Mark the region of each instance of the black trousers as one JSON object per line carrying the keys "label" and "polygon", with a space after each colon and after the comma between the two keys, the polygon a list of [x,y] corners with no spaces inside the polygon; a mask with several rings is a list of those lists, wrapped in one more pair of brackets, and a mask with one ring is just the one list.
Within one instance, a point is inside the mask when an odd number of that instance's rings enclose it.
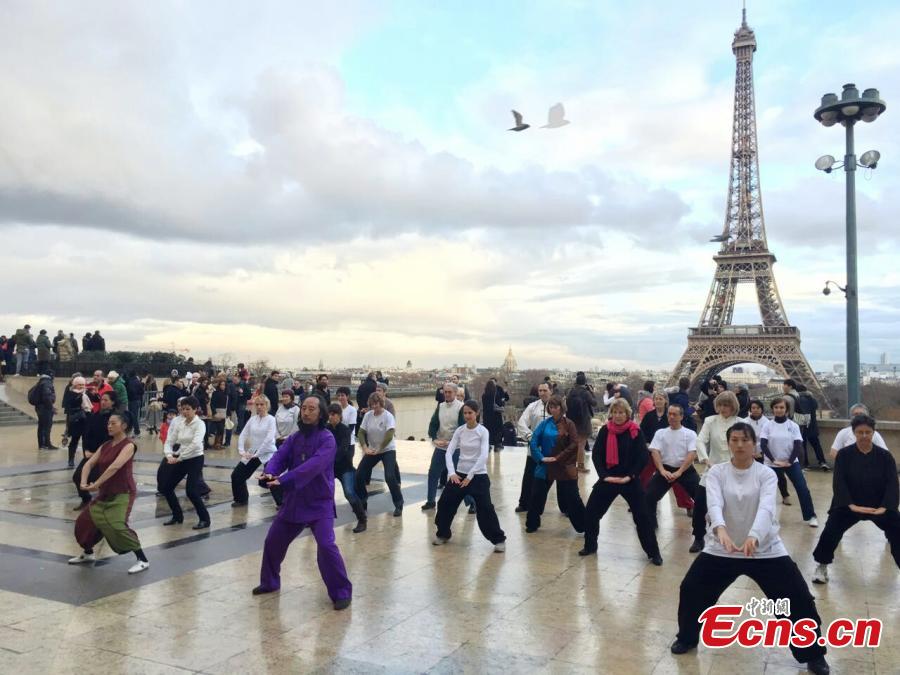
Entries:
{"label": "black trousers", "polygon": [[[776,471],[777,484],[779,492],[781,495],[782,499],[788,498],[790,495],[787,485],[787,480],[784,471]],[[758,463],[765,464],[763,457],[754,458]]]}
{"label": "black trousers", "polygon": [[[84,504],[89,503],[92,499],[91,493],[80,489],[82,475],[83,473],[83,469],[89,458],[84,456],[74,471],[72,479],[81,500]],[[101,474],[99,468],[95,466],[89,475],[87,483],[89,483],[99,478]]]}
{"label": "black trousers", "polygon": [[840,507],[831,510],[818,542],[813,552],[813,557],[816,562],[824,564],[829,564],[833,562],[835,550],[845,532],[861,521],[870,521],[884,532],[889,543],[892,555],[896,564],[900,568],[900,513],[896,511],[887,511],[879,516],[855,513],[847,507]]}
{"label": "black trousers", "polygon": [[596,550],[599,533],[599,523],[616,497],[620,496],[628,503],[641,545],[648,557],[653,557],[659,555],[658,543],[646,507],[645,495],[638,479],[634,478],[625,484],[610,483],[600,480],[594,485],[586,506],[585,521],[585,549]]}
{"label": "black trousers", "polygon": [[194,507],[200,522],[210,522],[210,517],[202,498],[202,471],[204,463],[203,455],[171,464],[167,462],[162,492],[172,512],[173,518],[183,519],[183,512],[180,504],[175,494],[175,490],[179,483],[186,477],[186,495]]}
{"label": "black trousers", "polygon": [[[585,533],[585,507],[579,492],[577,479],[555,481],[557,488],[557,497],[560,507],[567,516],[576,532]],[[554,481],[540,478],[533,478],[531,490],[531,499],[526,518],[526,528],[540,528],[541,519],[548,495]]]}
{"label": "black trousers", "polygon": [[[523,473],[518,505],[520,509],[530,509],[533,481],[534,483],[534,471],[537,464],[526,447],[526,463]],[[557,502],[561,513],[565,514],[567,513],[564,507],[564,498],[560,495],[559,488],[559,484],[557,484]],[[543,514],[543,506],[540,513]]]}
{"label": "black trousers", "polygon": [[[647,511],[654,529],[657,527],[656,505],[675,483],[680,484],[691,497],[695,500],[700,478],[694,467],[690,466],[676,481],[670,483],[658,472],[653,475],[647,485],[646,492]],[[680,468],[663,464],[664,468],[670,472],[675,472]]]}
{"label": "black trousers", "polygon": [[51,447],[51,432],[53,420],[53,411],[52,406],[35,407],[38,421],[37,434],[37,439],[39,448]]}
{"label": "black trousers", "polygon": [[[685,644],[693,646],[699,643],[700,630],[699,617],[706,609],[715,604],[723,592],[741,575],[749,576],[770,599],[790,598],[790,620],[795,621],[806,618],[815,620],[817,637],[822,635],[819,629],[821,620],[817,612],[814,599],[810,592],[805,580],[794,561],[788,556],[773,558],[732,558],[701,553],[694,561],[681,584],[678,614],[679,631],[678,640]],[[794,658],[801,663],[807,663],[825,654],[825,648],[815,643],[807,648],[790,647]]]}
{"label": "black trousers", "polygon": [[[249,501],[249,492],[247,486],[247,482],[253,475],[257,468],[261,466],[261,461],[257,458],[253,458],[245,464],[240,461],[234,468],[231,475],[231,482],[234,502],[245,504]],[[280,506],[283,502],[283,488],[280,486],[272,486],[270,491],[276,504]]]}
{"label": "black trousers", "polygon": [[388,485],[395,508],[402,508],[404,502],[401,490],[396,459],[396,451],[390,451],[374,455],[364,454],[359,463],[356,470],[356,481],[355,490],[362,502],[364,508],[367,508],[368,492],[365,487],[371,477],[372,470],[379,462],[383,462],[384,479]]}
{"label": "black trousers", "polygon": [[[437,529],[437,536],[446,539],[450,539],[452,535],[451,526],[459,506],[467,495],[474,499],[476,508],[476,520],[482,535],[493,544],[504,542],[506,538],[504,531],[500,527],[499,520],[491,500],[490,489],[490,480],[487,474],[479,474],[474,476],[466,488],[448,481],[438,501],[435,522]],[[461,480],[466,479],[465,475],[457,474]]]}
{"label": "black trousers", "polygon": [[76,422],[72,421],[68,425],[69,442],[68,447],[68,461],[73,463],[79,442],[82,438],[86,421],[83,417],[80,421]]}
{"label": "black trousers", "polygon": [[817,427],[801,426],[801,432],[803,440],[803,452],[801,456],[801,462],[804,467],[808,466],[808,456],[807,443],[812,446],[817,460],[820,466],[826,464],[826,462]]}
{"label": "black trousers", "polygon": [[694,508],[692,518],[692,533],[695,538],[703,538],[706,533],[706,518],[708,510],[705,487],[698,484],[693,497],[694,501]]}

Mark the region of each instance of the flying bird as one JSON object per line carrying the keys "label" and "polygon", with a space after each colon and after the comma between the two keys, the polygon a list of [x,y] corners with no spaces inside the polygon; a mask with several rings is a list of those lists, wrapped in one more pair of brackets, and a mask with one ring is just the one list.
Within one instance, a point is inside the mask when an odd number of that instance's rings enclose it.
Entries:
{"label": "flying bird", "polygon": [[516,126],[515,126],[507,130],[512,131],[521,132],[528,128],[531,128],[529,124],[523,122],[522,114],[515,110],[511,110]]}
{"label": "flying bird", "polygon": [[562,103],[557,103],[549,108],[548,115],[548,123],[540,128],[558,128],[570,124],[570,121],[565,119],[565,111]]}
{"label": "flying bird", "polygon": [[720,234],[713,237],[708,241],[712,242],[716,242],[718,243],[727,241],[730,237],[728,234]]}

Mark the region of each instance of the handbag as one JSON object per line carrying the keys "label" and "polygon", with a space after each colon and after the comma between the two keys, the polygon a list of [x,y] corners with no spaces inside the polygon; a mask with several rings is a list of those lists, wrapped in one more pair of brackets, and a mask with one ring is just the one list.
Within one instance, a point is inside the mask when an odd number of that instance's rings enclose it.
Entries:
{"label": "handbag", "polygon": [[230,417],[225,418],[225,423],[224,425],[226,430],[229,431],[233,430],[235,426],[234,420]]}

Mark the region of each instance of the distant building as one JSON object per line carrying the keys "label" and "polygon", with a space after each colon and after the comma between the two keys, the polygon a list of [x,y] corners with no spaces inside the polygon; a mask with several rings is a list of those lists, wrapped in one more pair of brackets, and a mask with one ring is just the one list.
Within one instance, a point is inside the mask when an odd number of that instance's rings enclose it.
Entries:
{"label": "distant building", "polygon": [[501,369],[508,377],[510,374],[518,372],[518,367],[517,362],[513,354],[512,350],[510,345],[507,354]]}

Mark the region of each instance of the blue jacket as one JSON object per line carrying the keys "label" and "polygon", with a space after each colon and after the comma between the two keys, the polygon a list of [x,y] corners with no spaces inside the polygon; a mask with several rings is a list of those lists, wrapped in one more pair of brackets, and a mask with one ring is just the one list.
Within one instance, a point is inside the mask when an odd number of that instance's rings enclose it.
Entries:
{"label": "blue jacket", "polygon": [[553,418],[549,417],[540,422],[540,423],[533,433],[529,443],[530,454],[536,463],[536,466],[534,474],[536,478],[547,479],[547,465],[542,462],[543,458],[551,456],[556,445],[558,436],[557,426]]}

